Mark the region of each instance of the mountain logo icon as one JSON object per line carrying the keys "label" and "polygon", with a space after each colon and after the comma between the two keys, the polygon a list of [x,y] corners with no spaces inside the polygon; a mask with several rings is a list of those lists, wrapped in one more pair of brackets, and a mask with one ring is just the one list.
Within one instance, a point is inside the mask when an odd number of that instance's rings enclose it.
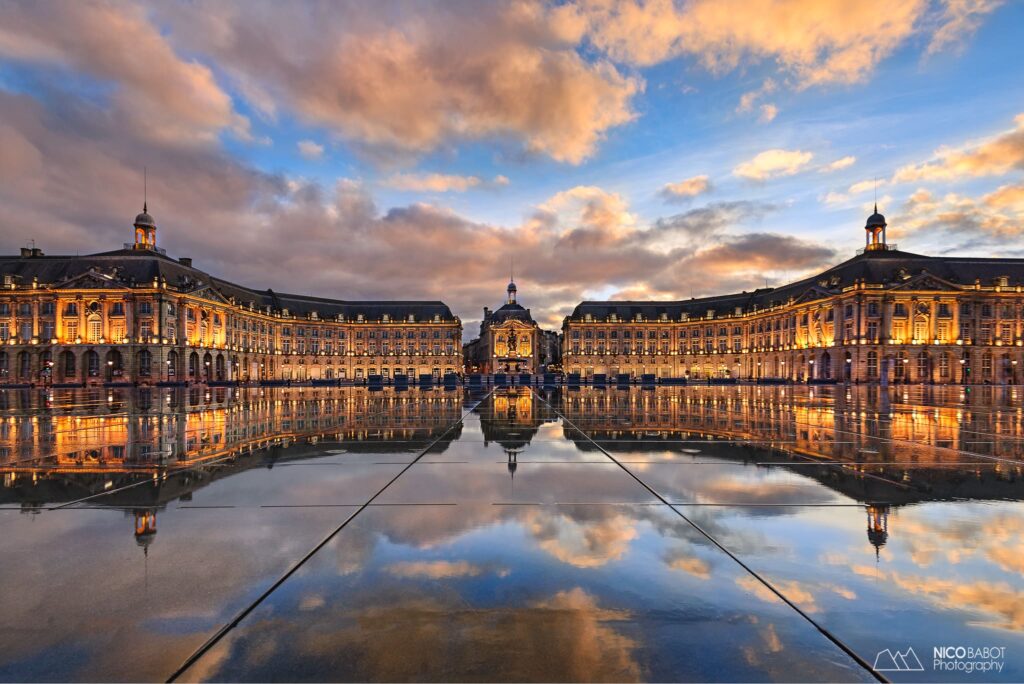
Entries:
{"label": "mountain logo icon", "polygon": [[874,662],[873,669],[879,672],[892,671],[901,671],[906,672],[923,671],[924,669],[917,655],[911,646],[904,651],[897,651],[894,653],[889,649],[885,649],[877,654]]}

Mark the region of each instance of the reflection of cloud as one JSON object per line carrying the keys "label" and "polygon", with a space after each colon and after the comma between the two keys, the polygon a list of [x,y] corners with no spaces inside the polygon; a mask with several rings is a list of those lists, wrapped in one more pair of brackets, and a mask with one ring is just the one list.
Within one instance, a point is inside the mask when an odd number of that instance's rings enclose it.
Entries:
{"label": "reflection of cloud", "polygon": [[436,561],[416,561],[400,562],[389,565],[383,570],[397,577],[408,578],[422,577],[432,579],[471,577],[481,574],[481,568],[466,561],[451,561],[440,560]]}
{"label": "reflection of cloud", "polygon": [[890,575],[891,582],[905,591],[929,597],[939,606],[943,608],[985,612],[996,618],[994,626],[1015,631],[1024,631],[1024,592],[1004,582],[995,583],[982,581],[964,582],[934,577],[926,577],[914,575],[905,575],[895,572]]}
{"label": "reflection of cloud", "polygon": [[[806,612],[811,613],[818,611],[814,595],[797,581],[790,581],[772,582],[773,586],[787,598]],[[750,592],[763,601],[771,603],[782,603],[781,599],[761,582],[752,576],[746,575],[736,579],[736,584]]]}
{"label": "reflection of cloud", "polygon": [[396,598],[388,588],[357,606],[338,601],[296,619],[280,609],[250,621],[231,643],[212,655],[214,665],[200,661],[207,679],[231,679],[236,665],[250,678],[271,681],[275,672],[310,672],[333,673],[335,678],[357,681],[417,681],[430,674],[481,681],[494,680],[496,672],[509,681],[636,681],[642,678],[641,668],[634,658],[637,642],[615,630],[614,623],[631,619],[629,612],[601,607],[593,596],[577,586],[523,606],[482,610],[469,609],[459,597],[433,593],[429,596],[416,594]]}
{"label": "reflection of cloud", "polygon": [[692,550],[675,549],[665,556],[665,562],[668,567],[685,572],[699,579],[705,580],[710,578],[710,565],[704,560],[692,554]]}
{"label": "reflection of cloud", "polygon": [[538,546],[562,562],[581,568],[599,567],[622,557],[629,548],[629,543],[638,535],[633,517],[617,513],[594,520],[577,520],[565,514],[554,516],[541,512],[530,511],[524,516],[522,522],[537,541]]}

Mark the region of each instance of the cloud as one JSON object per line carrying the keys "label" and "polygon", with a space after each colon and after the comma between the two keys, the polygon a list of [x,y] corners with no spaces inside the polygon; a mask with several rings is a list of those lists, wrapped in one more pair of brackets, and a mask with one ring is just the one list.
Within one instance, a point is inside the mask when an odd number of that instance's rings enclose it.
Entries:
{"label": "cloud", "polygon": [[[777,272],[751,250],[767,249],[783,258],[787,269],[817,268],[830,252],[768,234],[745,242],[739,236],[777,207],[756,203],[714,203],[650,222],[637,215],[626,196],[595,186],[576,186],[557,193],[535,205],[522,221],[504,225],[475,221],[436,203],[380,207],[367,186],[345,178],[330,184],[264,173],[212,146],[174,145],[123,129],[102,105],[60,94],[42,99],[0,90],[0,203],[5,208],[5,234],[10,242],[33,236],[48,253],[91,253],[116,247],[131,237],[130,221],[142,204],[140,159],[159,160],[149,165],[149,207],[158,222],[158,244],[174,255],[195,256],[195,265],[210,273],[249,286],[346,299],[442,299],[463,319],[467,335],[472,335],[481,307],[502,301],[509,256],[516,258],[520,300],[545,326],[556,327],[576,303],[589,296],[620,297],[620,293],[647,292],[652,296],[680,298],[758,286],[766,274],[750,270],[748,263]],[[701,272],[702,264],[721,247],[730,261]]]}
{"label": "cloud", "polygon": [[[797,88],[836,83],[853,83],[865,80],[880,62],[909,40],[928,19],[935,26],[938,16],[948,16],[946,23],[934,27],[939,39],[932,42],[936,50],[950,44],[942,36],[955,32],[955,16],[924,0],[869,0],[853,3],[837,0],[816,0],[812,2],[781,2],[774,0],[694,0],[684,3],[662,0],[582,0],[575,5],[575,12],[587,22],[587,37],[591,44],[617,61],[645,67],[681,56],[692,57],[715,74],[763,62],[771,63]],[[969,15],[976,20],[984,13],[975,11]]]}
{"label": "cloud", "polygon": [[778,108],[773,104],[768,103],[760,106],[760,112],[759,121],[763,123],[771,122],[777,116]]}
{"label": "cloud", "polygon": [[324,151],[324,146],[311,140],[302,140],[297,143],[297,147],[301,156],[310,160],[322,158]]}
{"label": "cloud", "polygon": [[926,51],[927,56],[951,48],[957,51],[962,50],[965,43],[975,33],[986,16],[1003,4],[1003,0],[944,0],[944,10],[940,18],[938,28],[934,31]]}
{"label": "cloud", "polygon": [[699,175],[674,183],[668,183],[663,186],[660,192],[661,196],[669,201],[682,200],[688,199],[709,191],[711,187],[707,175]]}
{"label": "cloud", "polygon": [[405,191],[422,192],[464,192],[472,188],[488,185],[492,187],[506,186],[509,182],[508,178],[500,175],[495,177],[489,184],[478,176],[464,176],[433,173],[427,174],[395,174],[383,181],[386,186]]}
{"label": "cloud", "polygon": [[1020,210],[1024,210],[1024,184],[1019,184],[1015,185],[1005,185],[1001,186],[995,191],[987,195],[983,199],[984,203],[990,207],[999,209],[1008,208],[1014,208]]}
{"label": "cloud", "polygon": [[777,84],[775,80],[769,78],[764,80],[763,84],[757,89],[745,92],[741,96],[735,111],[738,113],[746,113],[752,111],[757,101],[761,99],[766,95],[773,93],[777,88]]}
{"label": "cloud", "polygon": [[112,115],[127,128],[150,139],[175,143],[210,143],[225,129],[243,139],[250,139],[249,120],[235,111],[231,98],[218,82],[210,68],[200,62],[182,58],[159,29],[152,24],[141,7],[130,3],[77,2],[66,6],[40,2],[36,3],[5,3],[0,6],[0,57],[27,64],[77,70],[111,86],[108,96]]}
{"label": "cloud", "polygon": [[978,143],[965,145],[959,148],[942,148],[936,151],[932,159],[923,163],[907,165],[897,170],[892,180],[896,183],[927,181],[949,181],[967,178],[1002,175],[1014,170],[1024,169],[1024,114],[1020,114],[1014,119],[1015,128]]}
{"label": "cloud", "polygon": [[272,112],[285,107],[303,121],[325,128],[377,160],[419,155],[460,142],[484,139],[513,145],[526,152],[577,165],[592,154],[609,130],[633,120],[632,98],[644,88],[642,78],[622,74],[608,59],[585,60],[577,51],[580,27],[566,13],[537,3],[489,4],[458,2],[420,4],[416,12],[393,12],[385,4],[327,3],[309,6],[302,13],[276,3],[261,3],[159,6],[155,9],[174,39],[216,62],[250,97]]}
{"label": "cloud", "polygon": [[751,160],[741,163],[733,169],[733,174],[745,179],[760,181],[775,177],[787,176],[796,174],[808,164],[813,157],[813,153],[797,150],[771,149],[758,154]]}
{"label": "cloud", "polygon": [[845,156],[823,166],[819,170],[820,173],[829,173],[847,168],[853,165],[856,161],[856,156]]}

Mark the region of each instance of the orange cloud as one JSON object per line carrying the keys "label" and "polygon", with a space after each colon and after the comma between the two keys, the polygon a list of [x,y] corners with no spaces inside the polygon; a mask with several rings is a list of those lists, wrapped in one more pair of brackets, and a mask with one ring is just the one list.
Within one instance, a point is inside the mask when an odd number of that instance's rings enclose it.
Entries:
{"label": "orange cloud", "polygon": [[813,158],[813,153],[799,150],[771,149],[757,154],[754,158],[740,164],[733,169],[733,175],[750,180],[761,181],[771,178],[794,175],[804,168]]}
{"label": "orange cloud", "polygon": [[773,60],[800,87],[831,83],[850,83],[863,80],[877,65],[912,35],[930,9],[927,0],[869,0],[853,3],[837,0],[694,0],[681,4],[668,0],[581,0],[577,5],[579,14],[588,20],[590,42],[616,60],[646,67],[681,55],[693,56],[713,72],[725,72],[753,62]]}
{"label": "orange cloud", "polygon": [[706,192],[710,189],[710,184],[707,175],[699,175],[674,183],[668,183],[664,185],[661,191],[662,196],[668,199],[681,199],[690,198]]}
{"label": "orange cloud", "polygon": [[958,179],[998,175],[1002,175],[1014,170],[1024,169],[1024,113],[1015,118],[1015,128],[976,144],[971,144],[958,148],[942,148],[937,150],[932,160],[923,163],[904,166],[897,170],[893,177],[895,183],[922,181],[949,181]]}

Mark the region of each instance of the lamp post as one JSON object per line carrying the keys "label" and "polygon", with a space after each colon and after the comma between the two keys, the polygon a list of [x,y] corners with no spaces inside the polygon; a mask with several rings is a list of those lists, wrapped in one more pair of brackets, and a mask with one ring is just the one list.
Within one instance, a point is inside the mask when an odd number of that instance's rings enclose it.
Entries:
{"label": "lamp post", "polygon": [[107,382],[112,382],[113,378],[113,360],[108,360],[107,363],[108,368],[107,377]]}

